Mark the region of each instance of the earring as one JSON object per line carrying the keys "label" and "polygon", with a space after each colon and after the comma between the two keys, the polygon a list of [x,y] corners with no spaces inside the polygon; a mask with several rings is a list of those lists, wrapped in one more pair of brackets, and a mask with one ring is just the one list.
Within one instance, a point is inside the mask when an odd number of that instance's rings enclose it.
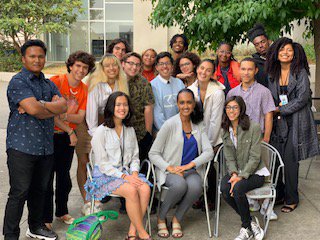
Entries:
{"label": "earring", "polygon": [[131,115],[130,111],[129,111],[125,119],[129,119]]}

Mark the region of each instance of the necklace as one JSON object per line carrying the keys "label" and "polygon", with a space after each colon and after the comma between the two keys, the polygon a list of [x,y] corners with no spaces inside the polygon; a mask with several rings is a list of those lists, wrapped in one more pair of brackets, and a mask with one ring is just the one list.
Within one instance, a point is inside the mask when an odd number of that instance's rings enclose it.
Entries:
{"label": "necklace", "polygon": [[70,87],[70,93],[73,95],[77,95],[78,93],[78,91],[73,92],[73,91]]}
{"label": "necklace", "polygon": [[187,132],[185,131],[184,130],[185,134],[191,134],[193,132],[191,131]]}

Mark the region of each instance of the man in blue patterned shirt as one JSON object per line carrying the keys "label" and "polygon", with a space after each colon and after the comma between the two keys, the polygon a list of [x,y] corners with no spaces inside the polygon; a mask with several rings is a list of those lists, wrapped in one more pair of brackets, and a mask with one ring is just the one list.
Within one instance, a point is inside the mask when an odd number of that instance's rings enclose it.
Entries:
{"label": "man in blue patterned shirt", "polygon": [[7,163],[9,171],[10,186],[10,190],[5,212],[3,231],[6,240],[11,239],[19,239],[20,232],[19,225],[22,215],[25,201],[27,200],[29,213],[28,220],[29,227],[26,234],[29,237],[41,239],[57,239],[57,235],[43,224],[43,210],[45,194],[53,165],[53,148],[54,116],[65,112],[67,108],[65,99],[61,97],[57,87],[49,80],[45,78],[42,72],[45,62],[46,48],[43,42],[39,40],[29,40],[21,48],[23,66],[22,70],[11,79],[8,87],[7,94],[10,110],[7,132]]}

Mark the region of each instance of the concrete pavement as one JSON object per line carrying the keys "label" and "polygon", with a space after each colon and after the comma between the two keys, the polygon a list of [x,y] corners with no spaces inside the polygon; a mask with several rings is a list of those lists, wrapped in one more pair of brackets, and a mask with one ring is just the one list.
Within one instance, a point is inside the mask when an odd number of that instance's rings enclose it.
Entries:
{"label": "concrete pavement", "polygon": [[[320,168],[319,156],[312,164],[308,179],[304,178],[310,160],[302,161],[300,165],[299,191],[300,195],[300,203],[298,208],[293,212],[289,214],[280,213],[280,205],[275,210],[279,217],[278,221],[270,222],[268,233],[265,239],[280,240],[291,240],[320,239],[320,180],[319,176]],[[8,173],[6,164],[5,143],[7,118],[9,113],[5,94],[7,86],[6,82],[0,82],[0,109],[1,113],[0,118],[0,212],[0,228],[2,230],[5,205],[7,200],[7,194],[9,190]],[[209,239],[207,229],[205,214],[198,210],[191,209],[186,215],[182,224],[184,232],[184,239],[191,240],[196,240]],[[222,201],[220,221],[220,234],[218,239],[233,239],[238,234],[240,227],[240,219],[226,203]],[[103,224],[104,231],[102,239],[115,240],[124,239],[129,225],[128,217],[125,215],[120,215],[118,220],[114,221],[109,221]],[[73,185],[69,201],[69,210],[71,215],[77,218],[81,216],[80,209],[82,205],[82,200],[77,186],[76,177],[76,171],[77,161],[74,157],[71,173]],[[55,219],[53,223],[53,227],[58,234],[60,239],[65,239],[65,233],[68,226]],[[20,239],[26,240],[25,234],[27,227],[27,210],[26,207],[20,224],[21,232]],[[115,199],[104,205],[105,209],[119,210],[119,201]],[[156,217],[154,214],[151,219],[152,223],[152,233],[155,239],[159,239],[156,235]],[[173,212],[169,213],[169,220],[171,219]],[[256,214],[262,223],[260,214]],[[211,222],[213,229],[213,219]],[[211,213],[211,218],[213,217],[213,213]],[[4,239],[1,235],[0,239]]]}

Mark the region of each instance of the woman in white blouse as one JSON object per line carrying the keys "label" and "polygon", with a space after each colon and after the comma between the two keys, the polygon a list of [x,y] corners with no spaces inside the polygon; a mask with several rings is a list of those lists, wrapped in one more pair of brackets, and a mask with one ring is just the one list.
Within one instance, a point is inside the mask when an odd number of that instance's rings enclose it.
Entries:
{"label": "woman in white blouse", "polygon": [[[80,191],[84,200],[86,203],[82,208],[82,212],[85,216],[90,213],[90,203],[85,201],[86,194],[83,188],[86,178],[86,164],[89,160],[89,153],[91,149],[90,141],[92,135],[96,129],[103,121],[103,112],[107,101],[110,94],[115,91],[121,91],[128,94],[128,87],[126,77],[123,71],[119,60],[112,54],[107,53],[102,58],[99,63],[96,64],[96,69],[89,77],[87,82],[88,90],[88,97],[86,111],[86,121],[80,124],[77,131],[78,141],[76,149],[78,160],[77,178]],[[100,211],[98,204],[97,207],[96,211]]]}
{"label": "woman in white blouse", "polygon": [[[221,83],[217,81],[212,79],[213,75],[215,71],[215,65],[213,60],[209,59],[203,59],[200,63],[196,70],[197,74],[197,79],[192,85],[188,87],[194,93],[197,103],[204,112],[204,122],[207,134],[210,141],[211,146],[215,149],[222,141],[220,134],[220,129],[225,100],[225,96],[224,92],[225,86]],[[213,165],[212,164],[209,173],[209,179],[211,179],[208,183],[209,186],[208,191],[209,208],[213,211],[214,205],[216,184],[214,179],[216,179],[215,175],[216,173]],[[192,207],[196,209],[204,208],[204,202],[202,196]]]}
{"label": "woman in white blouse", "polygon": [[138,234],[139,239],[152,239],[145,230],[143,226],[143,218],[146,212],[150,196],[150,190],[149,183],[142,174],[139,174],[140,165],[138,145],[134,129],[130,125],[130,120],[132,113],[128,96],[122,92],[114,92],[109,97],[104,112],[105,121],[96,130],[91,141],[95,165],[93,173],[93,182],[88,181],[85,186],[86,190],[91,192],[87,197],[90,198],[92,194],[99,200],[111,194],[116,194],[126,198],[126,210],[131,222],[128,233],[127,239],[136,239],[136,231]]}

